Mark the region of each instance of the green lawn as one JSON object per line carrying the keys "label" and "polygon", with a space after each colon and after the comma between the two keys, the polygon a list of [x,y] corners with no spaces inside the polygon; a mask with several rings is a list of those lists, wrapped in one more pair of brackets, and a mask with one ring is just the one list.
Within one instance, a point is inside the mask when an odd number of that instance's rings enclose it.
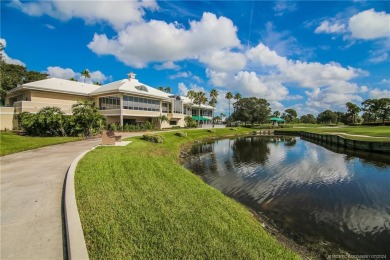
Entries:
{"label": "green lawn", "polygon": [[10,154],[24,151],[38,148],[51,145],[81,140],[81,138],[77,137],[37,137],[21,136],[11,132],[0,131],[0,155],[2,156]]}
{"label": "green lawn", "polygon": [[[287,131],[285,132],[294,131],[303,131],[315,133],[324,133],[322,134],[331,133],[345,133],[350,135],[343,135],[343,137],[350,139],[360,140],[373,141],[390,141],[390,126],[343,126],[341,127],[299,127],[278,129],[278,131]],[[375,138],[359,137],[349,136],[351,135],[362,135],[376,137],[384,137],[382,138]]]}
{"label": "green lawn", "polygon": [[215,135],[204,130],[187,131],[188,137],[175,137],[174,132],[162,133],[166,141],[162,144],[149,143],[139,137],[131,138],[133,142],[125,147],[99,147],[86,155],[80,162],[77,168],[75,180],[77,202],[90,259],[180,259],[184,258],[231,259],[298,259],[299,257],[278,242],[265,231],[248,209],[206,184],[198,177],[187,170],[177,162],[181,146],[204,138],[251,132],[251,129],[238,128],[237,132],[227,129],[216,129]]}

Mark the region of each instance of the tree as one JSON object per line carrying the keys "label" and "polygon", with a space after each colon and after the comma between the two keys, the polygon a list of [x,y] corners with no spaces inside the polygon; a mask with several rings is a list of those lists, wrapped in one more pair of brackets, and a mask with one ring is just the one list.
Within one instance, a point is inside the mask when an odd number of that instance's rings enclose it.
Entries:
{"label": "tree", "polygon": [[95,85],[101,86],[102,84],[99,82],[96,81],[92,83]]}
{"label": "tree", "polygon": [[101,131],[104,127],[105,122],[105,118],[99,113],[98,109],[93,101],[80,101],[72,106],[72,111],[74,118],[75,127],[83,132],[84,136],[89,137]]}
{"label": "tree", "polygon": [[161,86],[160,85],[157,89],[161,91],[164,91],[164,88]]}
{"label": "tree", "polygon": [[210,92],[210,96],[211,100],[210,99],[209,105],[213,107],[213,116],[212,114],[213,122],[213,128],[214,126],[214,114],[215,108],[217,101],[218,96],[219,94],[217,90],[216,89],[212,89]]}
{"label": "tree", "polygon": [[91,77],[90,73],[88,69],[86,69],[80,73],[82,74],[80,75],[84,76],[84,81],[83,81],[85,84],[86,78],[91,78]]}
{"label": "tree", "polygon": [[278,111],[274,111],[273,115],[271,116],[274,117],[279,117],[280,116],[280,112]]}
{"label": "tree", "polygon": [[164,90],[164,92],[169,93],[171,93],[171,88],[169,87],[165,87]]}
{"label": "tree", "polygon": [[317,119],[318,123],[326,124],[335,123],[337,119],[337,115],[332,111],[330,110],[326,110],[320,113],[319,112]]}
{"label": "tree", "polygon": [[269,107],[270,104],[264,99],[253,97],[249,98],[243,98],[238,101],[234,103],[234,111],[231,117],[235,119],[233,120],[241,121],[245,123],[250,122],[251,124],[258,123],[263,123],[267,122],[271,111]]}
{"label": "tree", "polygon": [[347,110],[347,119],[349,123],[356,123],[356,119],[358,115],[358,114],[361,110],[357,105],[351,102],[347,102],[346,104]]}
{"label": "tree", "polygon": [[22,112],[19,116],[20,127],[25,131],[27,135],[36,136],[67,136],[65,128],[66,122],[66,118],[64,112],[62,112],[60,108],[56,107],[43,107],[37,114],[33,114],[28,112]]}
{"label": "tree", "polygon": [[315,115],[309,114],[305,115],[304,115],[300,117],[300,122],[306,124],[315,124],[317,120],[316,119],[314,116]]}
{"label": "tree", "polygon": [[69,78],[68,80],[77,82],[77,80],[73,77]]}
{"label": "tree", "polygon": [[376,101],[377,112],[379,117],[382,121],[382,123],[385,123],[385,121],[390,119],[390,98],[382,98]]}
{"label": "tree", "polygon": [[363,114],[362,116],[365,122],[374,122],[377,120],[378,104],[377,99],[368,99],[362,102],[362,108]]}
{"label": "tree", "polygon": [[201,113],[200,114],[201,109],[201,105],[206,104],[206,103],[208,100],[205,93],[201,91],[197,92],[195,92],[194,103],[198,105],[198,125],[200,125],[200,121]]}
{"label": "tree", "polygon": [[193,128],[191,127],[196,127],[197,125],[197,124],[193,117],[191,116],[186,116],[184,119],[186,126],[186,127]]}
{"label": "tree", "polygon": [[292,123],[296,120],[297,116],[297,112],[293,109],[289,108],[291,109],[286,109],[285,112],[286,114],[285,119],[287,123]]}
{"label": "tree", "polygon": [[[231,113],[230,112],[230,102],[233,97],[233,94],[231,92],[227,92],[225,96],[226,97],[224,98],[229,100],[229,120],[230,120]],[[229,121],[228,125],[231,123]]]}
{"label": "tree", "polygon": [[26,74],[23,79],[23,84],[26,83],[42,80],[47,79],[49,76],[49,74],[39,72],[35,71],[27,71]]}
{"label": "tree", "polygon": [[19,85],[31,82],[40,80],[47,79],[48,74],[35,71],[29,71],[23,66],[12,64],[7,64],[2,58],[0,61],[0,104],[4,106],[7,92],[14,88],[15,88]]}
{"label": "tree", "polygon": [[156,120],[159,124],[160,130],[162,129],[162,123],[164,122],[168,122],[169,120],[167,116],[165,115],[163,115],[159,114],[161,115],[157,117]]}
{"label": "tree", "polygon": [[220,115],[222,122],[224,119],[225,116],[226,118],[226,113],[225,115],[222,111],[220,114]]}

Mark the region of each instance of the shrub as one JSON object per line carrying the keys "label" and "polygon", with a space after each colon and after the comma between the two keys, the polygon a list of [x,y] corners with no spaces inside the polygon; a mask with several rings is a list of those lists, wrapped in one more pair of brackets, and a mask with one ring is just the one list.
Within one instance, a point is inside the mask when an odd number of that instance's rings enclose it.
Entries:
{"label": "shrub", "polygon": [[213,129],[208,129],[207,131],[210,133],[214,133],[217,132]]}
{"label": "shrub", "polygon": [[178,132],[174,134],[177,136],[180,137],[187,137],[187,133],[185,132]]}
{"label": "shrub", "polygon": [[192,116],[187,116],[183,119],[185,120],[186,127],[191,128],[195,128],[197,127],[197,123],[196,122],[193,118]]}
{"label": "shrub", "polygon": [[145,135],[147,134],[143,135],[143,139],[150,142],[159,143],[163,143],[164,139],[162,136],[158,135]]}
{"label": "shrub", "polygon": [[230,128],[230,130],[235,131],[237,131],[237,128]]}
{"label": "shrub", "polygon": [[180,129],[182,127],[178,126],[172,126],[172,129]]}
{"label": "shrub", "polygon": [[280,125],[281,128],[293,128],[293,126],[291,125]]}
{"label": "shrub", "polygon": [[140,124],[141,128],[142,129],[149,130],[153,129],[153,124],[151,122],[147,121],[143,122],[145,123]]}
{"label": "shrub", "polygon": [[59,107],[43,107],[37,114],[33,114],[28,112],[22,112],[19,116],[20,127],[24,130],[27,135],[36,136],[68,136],[65,130],[67,123],[67,118]]}

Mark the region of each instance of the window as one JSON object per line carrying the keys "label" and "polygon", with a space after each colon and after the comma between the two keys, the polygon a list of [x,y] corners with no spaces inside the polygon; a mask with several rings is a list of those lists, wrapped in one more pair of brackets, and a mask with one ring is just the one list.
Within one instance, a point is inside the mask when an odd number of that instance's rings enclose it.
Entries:
{"label": "window", "polygon": [[175,99],[174,102],[174,113],[180,113],[180,115],[183,111],[183,107],[182,103],[184,103],[180,100]]}
{"label": "window", "polygon": [[162,103],[162,111],[163,113],[167,113],[168,111],[168,104],[166,103]]}
{"label": "window", "polygon": [[177,125],[177,121],[172,121],[174,120],[170,121],[170,125]]}
{"label": "window", "polygon": [[141,85],[137,86],[135,86],[136,89],[141,91],[148,92],[147,88],[145,87],[147,86]]}
{"label": "window", "polygon": [[151,111],[160,111],[160,101],[145,98],[128,96],[123,96],[124,103],[123,108],[126,109],[134,110]]}
{"label": "window", "polygon": [[116,97],[111,96],[107,97],[103,97],[99,98],[99,109],[102,110],[119,109],[120,109],[120,101],[119,97]]}

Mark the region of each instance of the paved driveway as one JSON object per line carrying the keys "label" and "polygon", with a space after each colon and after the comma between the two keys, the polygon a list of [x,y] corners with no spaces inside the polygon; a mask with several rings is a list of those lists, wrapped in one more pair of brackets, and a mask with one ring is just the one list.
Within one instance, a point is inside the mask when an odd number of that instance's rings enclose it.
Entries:
{"label": "paved driveway", "polygon": [[[0,158],[1,166],[1,259],[66,259],[66,239],[62,208],[63,185],[68,168],[72,162],[80,153],[93,147],[101,142],[100,138],[50,146],[5,156]],[[121,133],[122,137],[140,135],[140,133],[129,134]]]}

